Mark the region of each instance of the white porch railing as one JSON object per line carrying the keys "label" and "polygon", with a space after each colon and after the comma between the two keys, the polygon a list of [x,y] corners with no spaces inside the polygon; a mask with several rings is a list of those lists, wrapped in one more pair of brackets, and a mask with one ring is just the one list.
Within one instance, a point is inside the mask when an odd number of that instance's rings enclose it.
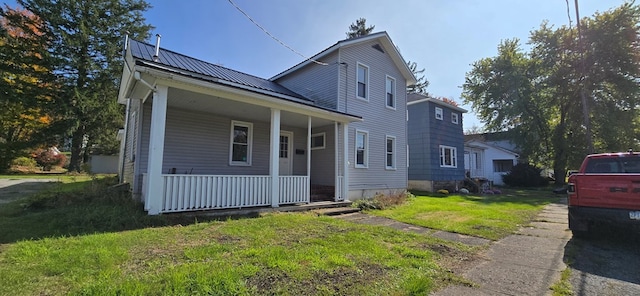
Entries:
{"label": "white porch railing", "polygon": [[[272,204],[270,192],[271,184],[271,176],[223,175],[185,175],[167,174],[162,176],[163,180],[162,213],[216,209],[268,206]],[[279,204],[301,203],[310,201],[310,191],[309,178],[305,176],[279,176],[280,191]]]}
{"label": "white porch railing", "polygon": [[161,212],[174,212],[213,209],[235,208],[271,205],[270,194],[270,176],[247,176],[225,175],[163,175],[164,190],[162,206]]}
{"label": "white porch railing", "polygon": [[279,204],[306,203],[310,202],[310,187],[309,178],[306,176],[279,176]]}

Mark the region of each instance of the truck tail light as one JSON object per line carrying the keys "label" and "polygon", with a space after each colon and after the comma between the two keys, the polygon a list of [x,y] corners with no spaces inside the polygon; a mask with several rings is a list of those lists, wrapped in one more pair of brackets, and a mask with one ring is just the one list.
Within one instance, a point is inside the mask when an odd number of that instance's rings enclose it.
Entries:
{"label": "truck tail light", "polygon": [[573,183],[568,183],[567,186],[567,193],[570,194],[575,193],[575,184]]}

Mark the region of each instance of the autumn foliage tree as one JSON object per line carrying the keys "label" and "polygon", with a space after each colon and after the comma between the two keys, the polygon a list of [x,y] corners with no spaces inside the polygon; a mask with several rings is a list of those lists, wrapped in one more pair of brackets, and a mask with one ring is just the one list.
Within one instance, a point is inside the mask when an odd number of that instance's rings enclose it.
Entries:
{"label": "autumn foliage tree", "polygon": [[26,149],[44,144],[51,140],[49,129],[55,117],[53,107],[57,91],[57,77],[50,71],[51,63],[50,56],[47,50],[50,44],[45,28],[41,19],[27,10],[11,8],[6,5],[0,9],[0,171],[5,171],[9,166],[12,159],[25,153]]}

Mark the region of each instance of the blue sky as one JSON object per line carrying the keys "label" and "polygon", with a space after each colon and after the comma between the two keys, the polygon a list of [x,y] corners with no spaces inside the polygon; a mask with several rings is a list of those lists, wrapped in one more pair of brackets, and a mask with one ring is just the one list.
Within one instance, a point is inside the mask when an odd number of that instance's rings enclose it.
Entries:
{"label": "blue sky", "polygon": [[[364,17],[369,25],[375,25],[375,31],[387,31],[405,59],[417,62],[419,68],[425,68],[426,78],[431,82],[427,90],[433,95],[453,98],[459,103],[465,75],[471,68],[470,64],[482,58],[496,56],[498,42],[504,39],[518,38],[525,43],[531,30],[537,29],[545,19],[556,27],[568,24],[567,1],[571,8],[570,17],[575,26],[574,0],[401,0],[390,1],[368,0],[232,0],[272,34],[297,51],[307,56],[315,54],[344,38],[349,25],[359,18]],[[226,0],[147,0],[153,7],[144,14],[148,22],[157,28],[152,32],[162,34],[161,47],[261,77],[268,78],[300,62],[304,59],[270,38],[247,19]],[[580,16],[591,16],[597,11],[605,11],[622,5],[625,0],[580,0]],[[471,111],[471,106],[461,105],[470,112],[463,116],[464,130],[474,125],[482,126]]]}
{"label": "blue sky", "polygon": [[[383,1],[361,0],[273,0],[269,1],[249,0],[232,0],[243,10],[272,34],[297,51],[307,56],[313,55],[344,38],[349,25],[359,18],[364,17],[369,25],[375,25],[375,31],[387,31],[405,59],[417,62],[419,68],[425,68],[426,77],[430,82],[428,90],[432,95],[450,97],[459,102],[465,75],[471,68],[470,64],[482,58],[496,56],[498,42],[504,39],[518,38],[525,44],[531,30],[537,29],[545,19],[556,27],[569,24],[566,0],[431,0]],[[162,35],[161,47],[261,77],[268,78],[300,62],[303,58],[274,41],[249,21],[226,0],[189,0],[183,1],[151,0],[153,7],[145,15],[147,21],[156,27],[154,32]],[[625,0],[580,0],[579,5],[581,17],[591,16],[597,11],[601,12],[620,6]],[[471,112],[463,116],[464,129],[482,125],[473,115],[470,105],[461,106]],[[575,26],[574,0],[569,0],[571,20]]]}

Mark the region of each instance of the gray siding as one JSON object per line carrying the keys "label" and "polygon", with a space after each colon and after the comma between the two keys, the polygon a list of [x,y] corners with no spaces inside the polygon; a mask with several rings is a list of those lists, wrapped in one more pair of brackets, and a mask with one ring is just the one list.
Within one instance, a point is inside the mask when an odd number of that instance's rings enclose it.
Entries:
{"label": "gray siding", "polygon": [[[462,113],[437,104],[437,107],[443,108],[443,120],[437,120],[435,117],[435,110],[436,104],[429,102],[424,102],[420,103],[409,105],[408,138],[410,149],[410,155],[409,180],[447,181],[464,180],[464,143],[462,123]],[[456,168],[441,167],[439,147],[441,145],[456,147],[457,164]],[[459,121],[457,125],[451,122],[451,112],[457,112]]]}
{"label": "gray siding", "polygon": [[[371,189],[405,189],[407,185],[406,140],[406,94],[405,89],[406,81],[387,53],[383,53],[372,47],[376,42],[371,42],[340,48],[340,61],[348,64],[347,71],[340,84],[348,90],[339,93],[342,101],[346,95],[345,112],[361,116],[363,121],[350,124],[349,133],[350,190]],[[355,168],[355,136],[356,130],[363,130],[369,133],[369,147],[368,168]],[[362,63],[369,67],[369,94],[368,101],[356,98],[356,79],[357,63]],[[395,153],[396,165],[396,170],[387,170],[385,162],[386,154],[386,135],[396,137],[396,149]],[[386,107],[386,75],[396,78],[396,109],[392,110]]]}
{"label": "gray siding", "polygon": [[312,134],[325,132],[325,148],[321,149],[311,150],[311,167],[312,169],[310,179],[311,184],[334,186],[335,182],[335,133],[335,129],[333,125],[313,129]]}
{"label": "gray siding", "polygon": [[[125,144],[123,162],[124,160],[123,181],[130,184],[134,184],[135,174],[135,159],[136,149],[139,148],[139,139],[140,131],[139,127],[141,122],[141,101],[137,99],[131,99],[130,104],[130,113],[126,116],[129,116]],[[136,116],[132,116],[135,111]]]}
{"label": "gray siding", "polygon": [[337,63],[337,53],[334,53],[322,58],[322,61],[328,65],[320,65],[312,63],[290,75],[281,78],[275,81],[295,92],[303,95],[309,99],[313,100],[317,104],[324,107],[332,109],[336,109],[337,79],[338,72],[344,67]]}
{"label": "gray siding", "polygon": [[[252,122],[245,120],[238,120],[253,123],[252,159],[251,166],[235,166],[229,165],[229,147],[232,120],[236,119],[223,117],[219,115],[169,108],[167,112],[163,165],[162,172],[166,174],[173,168],[177,169],[175,173],[233,175],[269,175],[269,156],[270,122]],[[295,155],[295,149],[306,149],[306,129],[281,126],[282,130],[294,132],[292,151],[293,157],[293,175],[306,175],[306,155]],[[140,155],[140,173],[147,172],[151,109],[151,105],[145,104],[144,128],[142,136],[142,149]]]}

